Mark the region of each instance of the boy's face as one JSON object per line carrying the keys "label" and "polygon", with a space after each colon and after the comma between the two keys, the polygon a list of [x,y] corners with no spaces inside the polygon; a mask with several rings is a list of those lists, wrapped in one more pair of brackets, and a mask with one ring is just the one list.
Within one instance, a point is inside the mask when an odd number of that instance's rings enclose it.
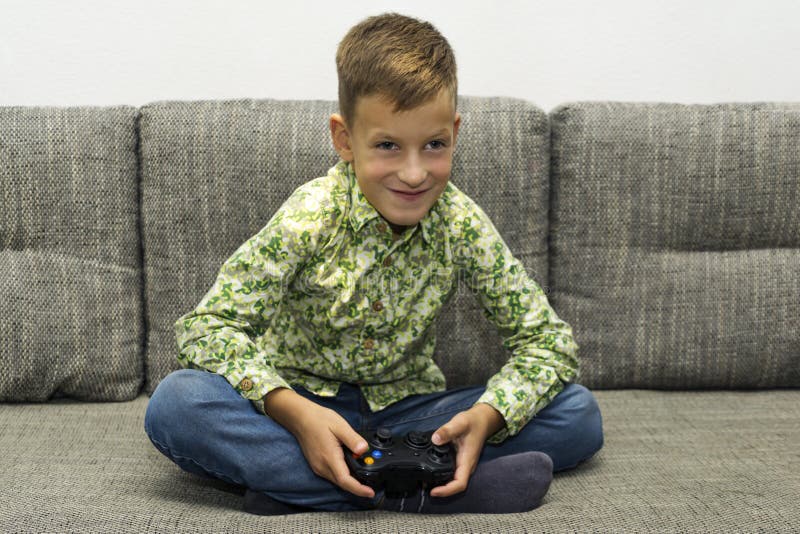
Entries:
{"label": "boy's face", "polygon": [[392,113],[392,104],[379,95],[364,96],[357,101],[353,128],[348,128],[339,114],[333,114],[329,122],[335,148],[343,160],[352,162],[360,189],[370,203],[388,222],[397,227],[412,226],[418,223],[428,212],[445,188],[450,176],[453,154],[461,116],[455,112],[451,94],[444,90],[437,97],[411,110]]}

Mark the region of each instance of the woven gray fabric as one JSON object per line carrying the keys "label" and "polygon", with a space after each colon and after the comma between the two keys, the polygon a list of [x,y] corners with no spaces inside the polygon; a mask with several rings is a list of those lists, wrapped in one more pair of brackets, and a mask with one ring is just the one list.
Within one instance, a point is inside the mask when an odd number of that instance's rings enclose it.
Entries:
{"label": "woven gray fabric", "polygon": [[773,103],[694,105],[651,103],[588,102],[562,105],[551,112],[552,143],[551,304],[574,328],[582,362],[582,383],[591,388],[752,388],[800,386],[800,148],[800,104]]}
{"label": "woven gray fabric", "polygon": [[318,512],[276,517],[253,516],[242,511],[242,488],[185,473],[155,449],[142,430],[148,397],[144,395],[129,403],[85,403],[62,400],[47,404],[0,405],[0,531],[5,532],[353,532],[772,532],[795,532],[800,524],[800,456],[796,445],[800,440],[800,390],[700,392],[628,391],[596,391],[604,422],[605,446],[595,457],[573,470],[556,474],[542,507],[520,514],[467,514],[432,516],[376,511],[341,513]]}
{"label": "woven gray fabric", "polygon": [[[179,367],[173,323],[183,314],[194,308],[213,283],[223,262],[247,239],[258,232],[297,186],[324,174],[338,159],[330,138],[329,116],[338,110],[335,101],[238,100],[193,102],[158,102],[142,107],[140,128],[141,148],[143,238],[148,320],[147,390],[150,394],[165,375]],[[458,110],[462,115],[451,180],[486,210],[510,247],[540,285],[547,286],[548,123],[545,112],[522,100],[509,98],[459,97]],[[493,326],[485,319],[474,295],[462,284],[438,323],[437,362],[449,380],[448,387],[484,382],[503,365],[509,356]]]}
{"label": "woven gray fabric", "polygon": [[0,107],[0,318],[0,400],[35,401],[66,395],[85,400],[131,400],[139,394],[143,379],[143,335],[135,121],[138,111],[135,107],[124,106],[104,108]]}

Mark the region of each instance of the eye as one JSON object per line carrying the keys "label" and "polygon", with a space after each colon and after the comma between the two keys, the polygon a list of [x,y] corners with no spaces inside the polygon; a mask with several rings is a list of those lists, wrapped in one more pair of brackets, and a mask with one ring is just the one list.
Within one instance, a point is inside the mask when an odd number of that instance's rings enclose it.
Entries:
{"label": "eye", "polygon": [[447,146],[443,141],[439,140],[435,140],[430,142],[431,145],[438,144],[438,146],[434,146],[434,148],[444,148]]}
{"label": "eye", "polygon": [[376,146],[376,148],[383,148],[387,146],[387,145],[391,146],[395,145],[394,143],[387,141],[383,141],[385,142],[378,143]]}

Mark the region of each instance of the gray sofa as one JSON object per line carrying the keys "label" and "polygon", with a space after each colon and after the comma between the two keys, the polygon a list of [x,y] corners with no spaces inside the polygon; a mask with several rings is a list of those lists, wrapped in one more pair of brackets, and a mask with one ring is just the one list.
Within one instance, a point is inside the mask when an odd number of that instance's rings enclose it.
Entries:
{"label": "gray sofa", "polygon": [[[242,511],[243,488],[186,474],[153,447],[142,428],[146,404],[158,382],[178,367],[172,324],[208,291],[222,263],[246,239],[259,231],[295,186],[325,173],[336,161],[326,122],[336,102],[259,100],[157,102],[140,107],[0,107],[0,521],[0,531],[338,532],[701,531],[797,531],[800,527],[800,175],[800,103],[673,104],[662,103],[574,102],[545,112],[523,99],[461,96],[457,106],[463,117],[451,179],[483,207],[562,317],[573,326],[582,366],[580,382],[594,391],[602,409],[606,445],[589,462],[557,474],[541,508],[524,514],[424,516],[380,511],[257,517]],[[459,289],[438,325],[437,361],[451,386],[484,383],[509,357],[472,293]]]}

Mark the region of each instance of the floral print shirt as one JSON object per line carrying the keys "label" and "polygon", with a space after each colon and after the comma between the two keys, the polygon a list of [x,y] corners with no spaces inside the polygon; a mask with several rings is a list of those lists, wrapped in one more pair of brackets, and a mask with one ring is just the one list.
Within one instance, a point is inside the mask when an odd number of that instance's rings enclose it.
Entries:
{"label": "floral print shirt", "polygon": [[179,364],[220,374],[265,416],[263,397],[274,388],[300,385],[319,396],[335,396],[342,381],[358,385],[373,412],[409,396],[446,390],[445,377],[433,359],[435,340],[434,321],[461,279],[478,296],[487,318],[496,326],[511,354],[507,363],[489,379],[485,392],[476,402],[489,404],[501,413],[506,425],[486,441],[497,444],[514,435],[578,375],[577,345],[569,325],[557,317],[540,286],[529,277],[481,208],[450,181],[422,221],[397,236],[361,192],[351,164],[341,159],[327,174],[299,186],[258,233],[246,241],[223,263],[215,283],[193,310],[180,317],[175,324]]}

